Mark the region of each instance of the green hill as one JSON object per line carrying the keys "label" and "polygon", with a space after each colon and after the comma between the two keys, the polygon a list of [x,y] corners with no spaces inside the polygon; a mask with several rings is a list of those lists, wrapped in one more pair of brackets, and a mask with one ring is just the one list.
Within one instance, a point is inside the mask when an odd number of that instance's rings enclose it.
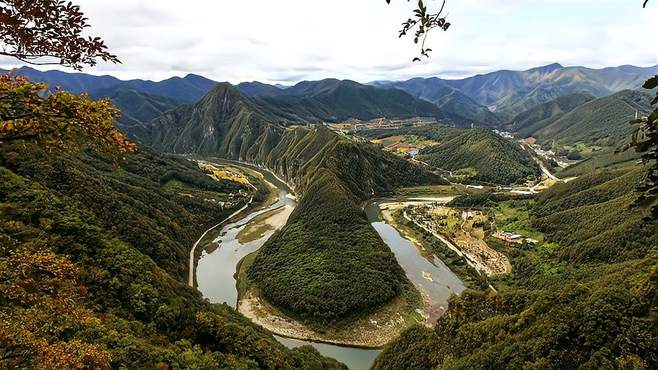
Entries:
{"label": "green hill", "polygon": [[310,129],[298,127],[286,130],[279,142],[260,162],[293,182],[297,191],[302,194],[299,204],[284,228],[276,234],[263,246],[249,272],[249,276],[261,289],[266,298],[294,315],[314,322],[332,321],[355,315],[363,315],[371,312],[400,294],[404,285],[409,283],[390,250],[371,226],[361,208],[361,202],[372,196],[392,191],[395,187],[426,182],[441,182],[438,178],[403,160],[367,144],[356,143],[337,135],[322,126]]}
{"label": "green hill", "polygon": [[[354,142],[333,132],[321,125],[286,127],[294,123],[261,104],[262,100],[244,97],[228,84],[221,84],[197,104],[179,108],[152,122],[152,145],[161,150],[182,153],[194,153],[240,159],[266,166],[293,185],[300,198],[299,205],[284,228],[276,234],[263,246],[249,272],[250,277],[268,299],[291,314],[311,321],[333,321],[375,310],[400,294],[402,286],[409,283],[391,252],[368,222],[359,204],[370,197],[392,191],[395,187],[443,180],[400,158],[380,150],[371,144]],[[312,96],[327,96],[326,91],[334,92],[344,83],[339,81],[333,87],[306,86]]]}
{"label": "green hill", "polygon": [[526,111],[521,113],[512,119],[508,125],[509,130],[515,132],[520,136],[525,137],[531,136],[534,131],[544,126],[557,119],[581,105],[596,98],[588,93],[577,93],[562,96],[558,98],[536,106]]}
{"label": "green hill", "polygon": [[99,90],[92,95],[93,99],[104,98],[109,98],[116,107],[121,111],[121,115],[116,121],[117,127],[129,137],[134,140],[142,140],[146,138],[145,127],[144,123],[148,122],[160,116],[164,113],[182,104],[183,102],[161,96],[147,94],[134,89],[128,88],[121,86]]}
{"label": "green hill", "polygon": [[522,131],[525,136],[533,136],[541,142],[546,143],[554,141],[564,145],[572,145],[578,143],[583,143],[589,146],[608,147],[616,147],[627,141],[633,131],[633,127],[627,123],[634,118],[637,112],[640,116],[645,115],[651,111],[650,107],[651,97],[647,94],[637,91],[625,90],[612,95],[596,99],[580,105],[566,114],[556,116],[551,119],[542,121],[541,126],[536,126],[529,130]]}
{"label": "green hill", "polygon": [[394,89],[382,89],[347,80],[328,79],[319,81],[305,81],[287,89],[282,94],[263,96],[257,99],[259,105],[265,110],[278,116],[287,117],[291,120],[299,122],[316,122],[320,121],[339,122],[352,118],[367,120],[383,117],[392,118],[430,117],[439,118],[450,118],[438,108],[429,102],[415,98],[403,91]]}
{"label": "green hill", "polygon": [[449,138],[438,145],[422,149],[417,159],[444,170],[465,172],[469,180],[503,184],[523,182],[528,178],[539,174],[539,168],[531,156],[516,143],[510,141],[500,136],[488,129],[481,128],[462,130],[458,136]]}
{"label": "green hill", "polygon": [[518,200],[507,202],[505,206],[532,214],[526,227],[545,234],[546,242],[537,246],[507,246],[489,238],[490,245],[512,257],[513,275],[493,282],[498,292],[467,291],[451,300],[448,312],[439,319],[434,329],[419,327],[410,330],[388,346],[376,360],[373,369],[397,369],[410,367],[421,369],[539,368],[543,369],[656,368],[658,359],[655,309],[658,298],[656,286],[658,279],[658,231],[655,221],[647,221],[648,210],[629,206],[636,195],[632,191],[641,171],[632,167],[612,172],[596,172],[565,184],[560,184],[541,194],[536,202]]}
{"label": "green hill", "polygon": [[145,151],[110,160],[88,153],[77,156],[58,156],[23,147],[18,151],[5,145],[0,151],[0,290],[4,291],[0,306],[3,364],[10,368],[34,368],[33,358],[40,358],[40,364],[47,363],[54,350],[69,354],[72,364],[52,363],[51,368],[90,367],[106,361],[114,368],[156,368],[169,367],[234,369],[238,368],[327,369],[346,369],[335,361],[323,358],[312,347],[290,350],[277,342],[273,336],[225,305],[212,305],[186,283],[189,247],[212,221],[225,217],[242,204],[224,210],[218,203],[205,201],[207,197],[221,197],[244,187],[237,183],[212,181],[190,161],[166,157]]}

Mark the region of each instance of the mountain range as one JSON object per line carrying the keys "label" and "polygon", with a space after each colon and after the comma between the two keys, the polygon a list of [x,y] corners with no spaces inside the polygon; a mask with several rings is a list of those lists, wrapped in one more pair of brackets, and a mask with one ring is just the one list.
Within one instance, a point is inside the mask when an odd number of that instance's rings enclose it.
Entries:
{"label": "mountain range", "polygon": [[[260,101],[260,105],[291,121],[339,121],[349,118],[370,119],[384,116],[395,117],[422,116],[433,117],[455,126],[486,126],[496,127],[511,124],[516,116],[539,105],[567,95],[585,93],[597,98],[607,96],[626,89],[638,90],[646,79],[658,73],[658,66],[648,67],[624,66],[595,69],[577,66],[567,67],[555,63],[523,71],[503,70],[462,79],[416,78],[405,81],[380,81],[363,84],[347,80],[328,79],[317,81],[303,81],[293,86],[270,85],[256,81],[239,83],[235,88],[244,95]],[[72,92],[87,92],[93,97],[110,97],[115,101],[121,101],[116,92],[126,94],[133,90],[143,94],[139,100],[147,100],[133,106],[154,105],[159,107],[195,103],[216,85],[215,81],[193,74],[182,77],[174,77],[161,81],[133,80],[123,81],[113,77],[55,71],[42,72],[28,67],[23,67],[13,72],[39,82],[45,82]],[[134,125],[135,112],[123,103],[124,113]],[[389,90],[402,90],[415,98]],[[170,100],[154,102],[155,97],[163,97]],[[150,114],[141,119],[153,119]]]}
{"label": "mountain range", "polygon": [[422,79],[414,79],[402,82],[377,82],[376,86],[401,88],[415,96],[433,101],[452,93],[453,88],[472,100],[467,103],[472,111],[474,102],[494,113],[503,121],[508,121],[516,115],[539,104],[544,103],[564,95],[585,92],[597,97],[605,96],[626,89],[638,89],[649,77],[658,74],[658,66],[643,68],[628,65],[598,69],[576,66],[568,68],[556,63],[523,71],[503,70],[462,79],[452,80],[434,78]]}

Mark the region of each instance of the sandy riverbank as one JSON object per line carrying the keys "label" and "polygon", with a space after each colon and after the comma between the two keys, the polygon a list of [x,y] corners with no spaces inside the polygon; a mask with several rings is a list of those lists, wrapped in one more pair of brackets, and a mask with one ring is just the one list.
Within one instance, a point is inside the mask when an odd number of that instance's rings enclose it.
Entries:
{"label": "sandy riverbank", "polygon": [[398,336],[403,331],[413,324],[426,322],[421,309],[422,303],[416,292],[401,295],[378,311],[366,317],[355,319],[343,324],[324,329],[320,332],[305,324],[288,316],[261,297],[258,288],[250,287],[238,304],[238,311],[255,323],[280,336],[303,340],[355,347],[372,348],[380,348]]}

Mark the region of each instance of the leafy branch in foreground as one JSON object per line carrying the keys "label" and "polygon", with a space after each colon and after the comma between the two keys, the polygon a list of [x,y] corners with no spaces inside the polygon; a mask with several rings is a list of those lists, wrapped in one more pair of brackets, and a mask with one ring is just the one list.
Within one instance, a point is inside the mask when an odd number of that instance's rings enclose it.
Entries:
{"label": "leafy branch in foreground", "polygon": [[[413,11],[414,16],[402,23],[402,28],[399,32],[399,38],[406,36],[409,32],[413,32],[414,40],[415,45],[420,43],[421,48],[420,52],[420,56],[413,59],[414,62],[420,61],[422,57],[429,58],[429,53],[433,51],[431,48],[426,48],[426,41],[430,31],[437,28],[447,31],[451,24],[446,19],[443,14],[447,0],[443,0],[440,9],[436,12],[429,12],[423,0],[419,0],[417,8]],[[389,5],[392,0],[386,0]]]}
{"label": "leafy branch in foreground", "polygon": [[57,64],[81,70],[83,65],[95,66],[97,59],[114,63],[120,63],[117,57],[109,53],[103,40],[99,37],[86,37],[82,35],[83,30],[89,26],[79,6],[60,0],[0,0],[0,55],[14,57],[26,63],[38,65],[48,65]]}
{"label": "leafy branch in foreground", "polygon": [[[658,170],[656,161],[658,160],[658,106],[649,116],[631,121],[631,124],[635,124],[639,125],[638,129],[634,132],[631,142],[620,150],[626,150],[634,148],[636,152],[642,153],[642,163],[648,168],[644,178],[638,189],[642,194],[636,202],[641,205],[652,204],[658,199]],[[658,74],[644,83],[643,88],[650,89],[654,89],[658,88]],[[654,216],[658,216],[658,205],[654,204],[652,211]],[[651,105],[658,105],[658,91],[657,93]]]}
{"label": "leafy branch in foreground", "polygon": [[119,116],[119,112],[108,99],[92,100],[85,94],[78,95],[58,90],[53,93],[47,93],[47,84],[33,83],[24,78],[7,75],[0,75],[0,143],[11,143],[32,142],[50,150],[75,151],[84,146],[100,151],[111,152],[133,151],[135,147],[114,125],[113,120]]}

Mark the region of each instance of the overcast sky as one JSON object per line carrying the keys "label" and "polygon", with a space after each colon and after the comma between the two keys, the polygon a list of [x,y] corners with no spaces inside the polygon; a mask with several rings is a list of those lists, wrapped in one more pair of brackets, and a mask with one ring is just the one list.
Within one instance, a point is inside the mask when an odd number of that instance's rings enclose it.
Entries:
{"label": "overcast sky", "polygon": [[[650,1],[648,9],[641,9],[642,0],[447,0],[448,19],[453,25],[448,32],[434,31],[427,45],[435,50],[430,59],[421,63],[410,63],[419,51],[410,38],[398,39],[397,32],[402,21],[410,16],[415,1],[395,0],[388,6],[384,0],[133,0],[74,0],[88,16],[92,33],[102,37],[110,48],[123,61],[121,65],[105,64],[83,71],[94,74],[110,74],[122,78],[164,79],[173,75],[199,74],[220,81],[236,82],[257,80],[270,83],[292,84],[301,80],[332,77],[366,82],[379,79],[395,80],[421,76],[455,78],[502,69],[526,69],[555,62],[565,65],[600,67],[630,64],[645,66],[658,64],[658,1]],[[440,0],[427,0],[428,8],[440,6]],[[0,58],[0,65],[11,67],[14,61]]]}

